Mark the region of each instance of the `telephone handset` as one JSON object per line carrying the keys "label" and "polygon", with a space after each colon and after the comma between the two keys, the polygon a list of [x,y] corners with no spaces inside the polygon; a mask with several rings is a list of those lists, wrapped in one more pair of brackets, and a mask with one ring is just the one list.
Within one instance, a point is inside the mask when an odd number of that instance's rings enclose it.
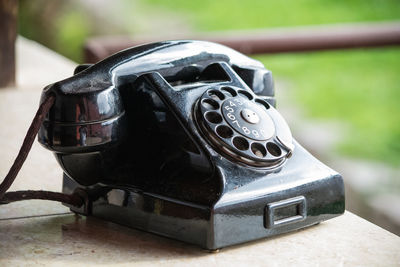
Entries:
{"label": "telephone handset", "polygon": [[[113,148],[123,143],[130,128],[134,131],[143,131],[142,125],[145,113],[141,119],[138,113],[135,121],[126,121],[131,114],[125,114],[130,105],[137,105],[125,95],[132,94],[131,88],[135,83],[139,88],[141,83],[151,83],[164,82],[162,90],[153,90],[150,94],[170,102],[166,105],[176,105],[174,97],[180,97],[191,90],[175,90],[169,88],[184,88],[181,84],[198,83],[213,85],[212,80],[219,81],[223,84],[231,84],[237,87],[215,88],[207,93],[219,91],[219,95],[228,99],[229,95],[235,102],[242,98],[245,103],[253,105],[255,109],[260,110],[254,103],[262,105],[266,110],[259,113],[265,115],[271,105],[274,105],[272,75],[260,63],[226,47],[206,42],[195,41],[171,41],[141,46],[121,52],[65,80],[49,86],[43,91],[43,98],[50,93],[55,93],[57,97],[54,105],[39,134],[39,142],[56,153],[58,159],[67,172],[76,173],[73,177],[85,184],[98,183],[98,176],[110,166],[96,166],[108,158]],[[233,148],[240,155],[260,162],[267,161],[267,157],[259,157],[243,150],[244,139],[236,137]],[[209,102],[219,106],[216,98],[202,101],[201,110],[208,126],[213,127],[209,117],[217,113],[205,111],[210,107],[205,104]],[[242,128],[247,132],[246,125],[252,128],[253,133],[257,133],[256,124],[252,124],[240,117],[234,121],[239,128],[238,120],[241,120]],[[281,138],[290,146],[290,132],[287,126]],[[92,154],[83,154],[91,151],[105,151],[97,158]],[[165,104],[158,103],[155,109],[165,108]],[[238,134],[251,141],[245,132]],[[229,115],[228,120],[235,115],[228,112],[225,116]],[[83,169],[76,161],[86,165]],[[184,101],[193,101],[198,100],[188,98]],[[223,142],[227,146],[226,138],[222,138]],[[211,97],[204,93],[202,98]],[[285,125],[284,120],[275,116]],[[271,124],[271,119],[264,115]],[[255,92],[261,96],[256,98]],[[222,125],[219,130],[226,129]],[[260,153],[266,153],[263,148]],[[171,87],[180,83],[180,86]],[[78,72],[83,68],[78,67]],[[261,130],[260,135],[265,133]]]}
{"label": "telephone handset", "polygon": [[79,188],[87,193],[87,201],[82,209],[71,207],[75,212],[91,215],[213,249],[294,230],[337,216],[344,212],[344,194],[342,177],[314,158],[293,139],[288,125],[276,109],[272,75],[262,64],[222,45],[200,41],[166,41],[131,48],[118,53],[96,64],[79,66],[72,77],[48,86],[43,90],[42,99],[53,93],[56,99],[38,134],[39,142],[54,153],[64,171],[63,192],[70,193]]}

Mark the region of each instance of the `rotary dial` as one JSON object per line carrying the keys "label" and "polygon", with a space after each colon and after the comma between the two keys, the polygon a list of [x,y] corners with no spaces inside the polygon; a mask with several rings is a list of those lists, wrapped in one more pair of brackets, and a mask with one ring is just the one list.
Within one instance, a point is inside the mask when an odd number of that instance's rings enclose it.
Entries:
{"label": "rotary dial", "polygon": [[205,91],[199,100],[197,109],[198,115],[198,123],[202,131],[208,138],[211,142],[216,150],[226,155],[230,158],[252,166],[263,167],[273,167],[282,164],[286,158],[291,155],[293,148],[291,132],[285,121],[279,113],[264,100],[255,95],[252,91],[230,86],[228,87],[211,88]]}

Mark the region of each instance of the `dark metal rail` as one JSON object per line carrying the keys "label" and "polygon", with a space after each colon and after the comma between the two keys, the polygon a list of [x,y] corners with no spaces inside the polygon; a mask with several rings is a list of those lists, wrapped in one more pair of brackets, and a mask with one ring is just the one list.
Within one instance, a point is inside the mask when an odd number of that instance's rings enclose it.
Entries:
{"label": "dark metal rail", "polygon": [[221,32],[206,35],[202,34],[191,36],[174,35],[176,36],[166,38],[152,38],[136,40],[126,37],[116,36],[111,36],[92,38],[87,41],[85,47],[85,61],[88,63],[94,63],[120,50],[133,46],[149,42],[160,41],[163,39],[193,39],[213,41],[227,46],[246,54],[254,54],[296,52],[335,49],[344,49],[366,47],[373,47],[393,45],[400,45],[400,21],[393,22],[365,23],[332,25],[324,26],[314,26],[287,28],[268,30],[244,31]]}

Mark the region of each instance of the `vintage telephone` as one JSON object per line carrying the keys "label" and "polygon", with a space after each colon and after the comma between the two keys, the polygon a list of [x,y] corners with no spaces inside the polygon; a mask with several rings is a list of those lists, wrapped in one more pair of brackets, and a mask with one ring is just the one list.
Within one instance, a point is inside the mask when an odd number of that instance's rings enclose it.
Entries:
{"label": "vintage telephone", "polygon": [[295,230],[338,216],[344,212],[344,189],[342,177],[313,157],[293,139],[288,125],[275,108],[275,102],[272,75],[262,64],[222,45],[200,41],[167,41],[139,46],[122,51],[96,64],[78,66],[73,77],[47,86],[42,93],[42,103],[50,94],[56,97],[38,133],[39,142],[54,153],[64,171],[63,193],[79,192],[85,203],[80,207],[70,206],[74,212],[97,217],[201,246],[210,250]]}

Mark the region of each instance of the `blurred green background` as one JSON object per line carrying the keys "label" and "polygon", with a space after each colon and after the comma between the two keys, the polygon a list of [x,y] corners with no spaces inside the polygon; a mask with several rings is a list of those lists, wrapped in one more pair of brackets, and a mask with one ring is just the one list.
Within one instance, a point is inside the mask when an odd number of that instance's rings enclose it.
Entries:
{"label": "blurred green background", "polygon": [[[19,23],[19,31],[21,35],[39,42],[77,62],[82,62],[82,47],[86,39],[91,36],[109,34],[127,34],[132,36],[165,34],[165,32],[200,32],[297,26],[308,25],[396,20],[400,19],[400,0],[300,0],[268,1],[258,0],[238,1],[216,0],[188,1],[180,0],[102,1],[20,0]],[[399,167],[400,154],[400,47],[387,48],[340,50],[322,52],[263,55],[256,56],[274,73],[276,78],[285,82],[285,86],[291,87],[299,106],[311,117],[336,120],[344,123],[349,131],[337,148],[339,154],[376,160]]]}

